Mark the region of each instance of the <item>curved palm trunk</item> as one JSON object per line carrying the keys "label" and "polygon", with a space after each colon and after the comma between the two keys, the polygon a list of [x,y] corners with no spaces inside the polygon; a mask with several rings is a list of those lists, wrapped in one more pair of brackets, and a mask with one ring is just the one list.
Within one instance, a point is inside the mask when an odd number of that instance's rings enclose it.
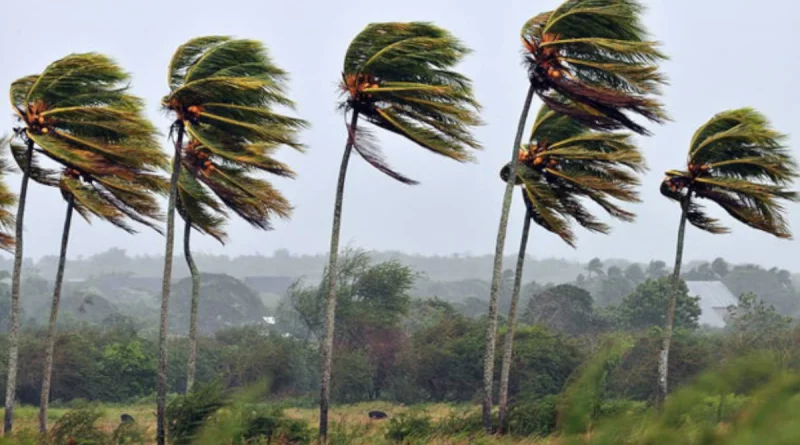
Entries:
{"label": "curved palm trunk", "polygon": [[497,236],[489,303],[486,342],[484,360],[483,417],[484,428],[488,435],[492,432],[492,421],[491,414],[493,399],[492,385],[493,387],[497,316],[497,309],[504,248],[513,189],[516,177],[519,150],[534,91],[530,84],[518,126],[512,153],[511,167],[503,199],[501,215]]}
{"label": "curved palm trunk", "polygon": [[188,368],[186,393],[191,392],[195,382],[196,367],[197,359],[197,340],[198,318],[199,294],[199,273],[191,252],[190,244],[191,224],[191,219],[187,216],[185,221],[184,242],[184,255],[191,275],[192,285],[190,316]]}
{"label": "curved palm trunk", "polygon": [[682,211],[678,234],[675,263],[672,277],[673,285],[674,286],[670,293],[665,325],[661,348],[659,355],[658,368],[658,384],[657,403],[660,407],[665,400],[668,392],[668,372],[669,354],[673,330],[674,321],[678,288],[680,278],[685,236],[685,230],[690,197],[684,199],[681,206]]}
{"label": "curved palm trunk", "polygon": [[34,142],[28,138],[26,152],[25,167],[22,178],[16,218],[15,235],[15,253],[12,277],[10,319],[8,340],[9,344],[6,394],[4,420],[4,435],[10,435],[13,427],[13,414],[18,366],[20,298],[21,272],[23,259],[23,238],[24,216],[30,169],[34,146]]}
{"label": "curved palm trunk", "polygon": [[165,413],[166,409],[167,377],[167,347],[168,313],[172,270],[174,243],[174,217],[179,174],[181,163],[181,155],[184,126],[179,122],[177,133],[170,186],[170,192],[168,202],[166,240],[164,270],[162,281],[162,297],[160,318],[158,364],[157,401],[157,445],[165,445],[166,433]]}
{"label": "curved palm trunk", "polygon": [[346,176],[350,156],[354,143],[358,117],[358,111],[353,111],[351,122],[348,128],[348,140],[343,155],[339,171],[336,193],[330,248],[328,268],[328,274],[324,337],[321,345],[322,367],[319,427],[319,442],[323,445],[327,444],[328,413],[330,400],[330,387],[332,368],[332,363],[336,301],[336,286],[338,254],[341,223],[341,215]]}
{"label": "curved palm trunk", "polygon": [[67,202],[67,209],[62,233],[62,237],[60,253],[56,277],[49,321],[47,342],[40,403],[39,422],[39,428],[41,433],[47,433],[47,414],[49,402],[55,341],[57,320],[59,310],[61,294],[69,237],[74,205],[74,195],[69,195]]}
{"label": "curved palm trunk", "polygon": [[531,217],[530,212],[526,211],[524,224],[520,244],[518,257],[516,266],[515,277],[508,316],[508,329],[505,337],[501,371],[498,406],[499,410],[499,426],[501,434],[505,432],[508,409],[508,389],[516,322],[521,286],[522,277],[531,222]]}

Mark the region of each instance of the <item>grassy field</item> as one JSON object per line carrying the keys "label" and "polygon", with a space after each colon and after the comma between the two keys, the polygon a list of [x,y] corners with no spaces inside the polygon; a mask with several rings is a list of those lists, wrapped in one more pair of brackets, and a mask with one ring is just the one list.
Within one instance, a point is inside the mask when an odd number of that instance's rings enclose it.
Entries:
{"label": "grassy field", "polygon": [[[440,404],[421,405],[410,407],[382,402],[373,402],[332,407],[331,415],[331,445],[389,445],[394,443],[385,437],[389,420],[370,420],[366,414],[372,410],[380,410],[385,412],[391,417],[397,416],[410,410],[423,411],[435,421],[442,420],[454,415],[463,415],[477,411],[478,407]],[[151,405],[102,405],[103,414],[99,426],[106,431],[112,431],[119,425],[121,413],[126,413],[134,417],[139,425],[146,429],[148,437],[155,437],[155,407]],[[435,437],[409,442],[413,444],[452,445],[555,445],[555,441],[534,439],[471,437],[465,436]],[[15,431],[29,433],[36,431],[38,427],[38,407],[18,407],[16,411]],[[289,417],[304,421],[313,426],[317,424],[318,412],[316,408],[287,408],[284,412]],[[51,425],[68,410],[64,408],[51,408],[48,417]]]}

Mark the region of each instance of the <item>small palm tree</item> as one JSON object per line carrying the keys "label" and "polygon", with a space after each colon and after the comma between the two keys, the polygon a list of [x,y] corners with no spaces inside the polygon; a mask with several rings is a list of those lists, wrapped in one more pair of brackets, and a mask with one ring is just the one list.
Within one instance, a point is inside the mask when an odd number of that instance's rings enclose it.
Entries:
{"label": "small palm tree", "polygon": [[[187,376],[187,392],[191,391],[195,381],[199,300],[199,272],[191,253],[190,236],[192,228],[200,232],[212,236],[223,244],[227,235],[222,228],[228,216],[226,210],[232,211],[257,228],[270,231],[272,217],[288,218],[291,212],[291,205],[268,181],[250,175],[252,169],[227,162],[193,138],[183,150],[181,175],[179,181],[177,210],[185,222],[184,241],[184,255],[191,274],[192,284],[189,336],[189,352]],[[257,168],[284,177],[294,177],[294,172],[287,166],[265,154],[265,160]]]}
{"label": "small palm tree", "polygon": [[526,22],[521,31],[523,50],[529,85],[514,142],[497,235],[493,273],[490,291],[484,369],[483,420],[486,431],[490,432],[495,348],[494,342],[497,324],[497,308],[504,246],[519,151],[532,99],[535,93],[552,110],[568,115],[590,127],[602,130],[625,128],[646,135],[647,130],[632,120],[627,114],[640,115],[656,123],[667,119],[661,104],[652,98],[666,80],[658,70],[657,63],[666,57],[658,51],[656,42],[647,41],[647,34],[640,19],[644,8],[635,0],[567,0],[554,10],[537,15]]}
{"label": "small palm tree", "polygon": [[[787,188],[798,175],[797,166],[788,149],[784,146],[785,136],[771,128],[766,117],[754,109],[744,108],[718,113],[696,131],[690,143],[686,170],[670,170],[661,184],[661,194],[681,205],[675,264],[672,277],[676,284],[680,279],[686,222],[702,230],[716,234],[727,233],[730,229],[721,225],[718,220],[707,215],[698,198],[715,203],[735,219],[748,226],[785,239],[792,238],[785,216],[784,201],[798,201],[800,196]],[[663,402],[668,392],[668,363],[676,303],[676,293],[671,293],[669,302],[658,367],[658,390],[659,402]]]}
{"label": "small palm tree", "polygon": [[[543,106],[537,115],[529,143],[523,147],[519,157],[520,165],[515,183],[521,184],[526,212],[518,257],[508,318],[508,329],[505,337],[499,395],[499,411],[500,429],[504,428],[507,416],[508,388],[517,310],[528,237],[531,222],[559,236],[571,246],[575,247],[575,236],[571,226],[573,222],[593,232],[609,233],[610,227],[598,220],[581,201],[587,200],[596,204],[614,218],[630,222],[635,215],[617,206],[613,201],[638,202],[638,195],[634,188],[639,184],[638,174],[645,170],[644,158],[627,133],[595,132],[581,122]],[[506,164],[500,173],[505,182],[512,166]]]}
{"label": "small palm tree", "polygon": [[347,140],[339,172],[335,201],[328,269],[328,290],[324,337],[322,347],[322,373],[320,411],[320,440],[326,444],[336,298],[336,283],[341,214],[345,181],[350,155],[353,149],[371,165],[380,171],[405,184],[417,184],[413,180],[392,169],[387,163],[375,141],[365,129],[356,127],[360,118],[380,128],[399,135],[432,152],[460,162],[471,160],[469,149],[480,148],[470,131],[470,127],[481,123],[476,113],[479,107],[473,95],[470,79],[452,70],[469,51],[450,33],[429,23],[372,23],[354,38],[346,53],[340,86],[344,99],[340,107],[346,113],[351,113]]}
{"label": "small palm tree", "polygon": [[[22,167],[23,175],[16,221],[16,238],[15,261],[12,277],[12,302],[9,339],[9,360],[6,396],[5,433],[9,434],[12,429],[18,354],[19,308],[19,297],[22,256],[22,235],[28,180],[38,174],[34,172],[34,152],[40,153],[63,165],[90,177],[107,176],[116,181],[134,183],[137,175],[130,167],[141,168],[148,165],[159,165],[163,158],[154,147],[154,127],[141,115],[142,101],[136,97],[126,93],[129,76],[107,57],[96,53],[70,55],[51,64],[40,74],[23,77],[12,83],[10,92],[11,104],[20,124],[14,131],[21,144],[12,144],[12,151]],[[119,189],[118,194],[110,194],[109,199],[129,193],[128,185]]]}
{"label": "small palm tree", "polygon": [[174,242],[174,213],[183,163],[184,136],[188,133],[209,154],[220,161],[216,164],[213,159],[206,169],[238,195],[251,200],[263,199],[262,190],[251,190],[246,171],[252,168],[270,171],[270,166],[275,164],[270,155],[275,148],[284,145],[299,149],[304,148],[296,139],[297,132],[306,125],[304,121],[283,115],[273,110],[277,106],[293,107],[293,103],[286,95],[287,74],[273,64],[261,42],[220,36],[194,38],[177,49],[170,63],[168,80],[170,92],[161,102],[174,119],[170,130],[175,142],[167,214],[166,242],[159,338],[159,357],[157,397],[157,444],[165,444],[165,416],[167,381],[167,352],[166,348],[168,311]]}

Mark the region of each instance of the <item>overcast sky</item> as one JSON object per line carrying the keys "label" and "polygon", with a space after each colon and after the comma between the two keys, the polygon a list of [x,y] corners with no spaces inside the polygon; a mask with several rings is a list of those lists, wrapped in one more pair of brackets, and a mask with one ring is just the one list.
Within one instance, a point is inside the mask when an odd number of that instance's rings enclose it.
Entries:
{"label": "overcast sky", "polygon": [[[313,124],[301,137],[310,149],[305,155],[286,150],[279,156],[299,172],[298,179],[275,182],[296,207],[291,222],[277,222],[275,232],[258,232],[237,219],[230,224],[230,242],[225,246],[198,236],[193,241],[197,252],[237,254],[270,253],[280,247],[303,253],[327,252],[337,170],[346,135],[342,116],[336,113],[337,85],[347,44],[368,22],[430,20],[459,36],[474,52],[459,68],[473,79],[487,125],[475,132],[485,147],[474,164],[463,165],[441,158],[395,137],[382,136],[385,152],[396,168],[422,182],[418,187],[403,186],[369,167],[356,156],[352,157],[345,199],[342,241],[371,249],[389,249],[426,254],[484,253],[493,252],[503,186],[496,173],[509,156],[527,81],[520,63],[519,28],[530,16],[558,5],[558,0],[520,1],[452,1],[426,0],[333,2],[324,0],[263,1],[245,0],[175,2],[171,1],[39,0],[34,11],[30,3],[1,0],[3,24],[0,28],[0,84],[4,89],[17,77],[41,71],[47,64],[72,52],[98,51],[110,55],[133,75],[133,91],[147,100],[149,115],[165,133],[169,123],[159,108],[160,98],[167,93],[167,64],[175,48],[194,36],[219,34],[263,40],[279,66],[291,73],[291,95],[298,105],[297,113]],[[650,0],[645,22],[672,60],[662,65],[671,82],[664,99],[673,122],[653,129],[654,137],[639,139],[651,167],[643,182],[643,204],[632,206],[639,216],[635,224],[613,223],[614,231],[609,237],[579,231],[578,249],[572,249],[550,234],[534,228],[528,251],[538,257],[560,257],[585,260],[596,256],[648,260],[655,257],[672,262],[679,209],[657,193],[664,170],[681,166],[692,131],[719,110],[751,105],[765,113],[779,130],[794,135],[789,141],[800,145],[800,66],[793,47],[800,38],[800,3],[788,0]],[[709,235],[689,228],[685,255],[688,260],[723,256],[734,262],[755,262],[798,270],[799,241],[784,241],[735,224],[731,235]],[[33,184],[26,219],[25,256],[57,254],[65,205],[57,191]],[[116,245],[134,254],[162,254],[163,238],[151,232],[131,236],[97,220],[91,226],[81,220],[74,223],[69,256],[92,254]],[[507,252],[516,251],[523,213],[517,200],[511,218]],[[0,114],[0,134],[9,132],[13,123],[9,107]],[[789,207],[792,227],[800,232],[800,204]],[[18,190],[19,176],[6,178]]]}

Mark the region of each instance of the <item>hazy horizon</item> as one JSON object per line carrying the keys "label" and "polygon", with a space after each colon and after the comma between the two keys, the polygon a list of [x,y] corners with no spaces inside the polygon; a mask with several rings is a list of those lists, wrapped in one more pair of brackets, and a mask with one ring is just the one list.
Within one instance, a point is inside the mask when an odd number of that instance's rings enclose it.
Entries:
{"label": "hazy horizon", "polygon": [[[453,8],[448,3],[413,0],[377,5],[373,2],[334,3],[306,0],[278,3],[244,0],[221,3],[199,0],[190,5],[149,0],[135,3],[82,0],[63,2],[48,0],[36,3],[39,13],[29,21],[30,5],[12,1],[3,8],[10,19],[0,31],[0,83],[5,89],[16,78],[42,71],[47,64],[72,52],[100,51],[116,59],[132,76],[132,91],[147,101],[148,113],[166,137],[168,122],[159,107],[160,98],[167,93],[166,68],[174,49],[194,36],[221,34],[262,40],[277,64],[291,74],[290,95],[297,103],[297,114],[313,126],[299,137],[310,148],[304,155],[285,148],[279,155],[299,173],[296,180],[275,179],[275,184],[296,207],[292,221],[276,221],[274,232],[260,233],[234,217],[230,225],[230,242],[225,247],[208,237],[193,235],[194,251],[234,256],[258,253],[269,255],[281,247],[298,254],[318,254],[328,250],[336,175],[345,139],[343,117],[335,110],[342,59],[350,40],[369,22],[428,20],[453,32],[475,51],[459,69],[472,78],[486,124],[475,131],[484,148],[474,164],[461,165],[434,155],[403,140],[379,132],[388,160],[399,170],[422,183],[412,188],[393,181],[354,156],[351,162],[344,205],[342,241],[365,249],[402,251],[426,255],[462,253],[481,255],[493,253],[503,188],[497,170],[508,158],[526,86],[519,50],[519,29],[530,16],[558,5],[560,0],[505,3],[466,1]],[[678,206],[660,196],[657,188],[666,169],[681,167],[692,132],[714,114],[726,109],[751,106],[765,113],[777,129],[790,135],[789,145],[800,143],[796,135],[800,104],[800,63],[784,57],[800,33],[795,23],[800,5],[786,0],[743,1],[712,0],[659,2],[649,0],[645,23],[671,59],[662,66],[670,81],[663,100],[673,121],[663,126],[648,125],[654,136],[639,139],[650,168],[641,185],[643,204],[628,206],[640,216],[635,224],[611,222],[615,232],[606,237],[578,230],[578,249],[572,249],[555,236],[534,228],[528,250],[533,257],[586,261],[594,257],[647,261],[656,258],[672,263],[679,213]],[[709,235],[692,228],[687,231],[685,261],[723,257],[732,263],[754,263],[797,270],[792,259],[799,246],[796,241],[783,241],[743,226],[715,208],[711,211],[733,229],[730,235]],[[59,192],[32,184],[26,214],[25,257],[57,255],[65,206]],[[75,217],[68,257],[88,256],[116,246],[133,255],[163,255],[164,239],[150,230],[131,236],[99,220],[90,225]],[[506,255],[517,251],[523,210],[517,200],[512,212]],[[13,124],[11,108],[0,108],[0,135],[9,133]],[[800,232],[800,204],[791,204],[788,217],[793,228]],[[12,190],[19,190],[19,175],[6,178]],[[176,256],[183,251],[178,238]]]}

